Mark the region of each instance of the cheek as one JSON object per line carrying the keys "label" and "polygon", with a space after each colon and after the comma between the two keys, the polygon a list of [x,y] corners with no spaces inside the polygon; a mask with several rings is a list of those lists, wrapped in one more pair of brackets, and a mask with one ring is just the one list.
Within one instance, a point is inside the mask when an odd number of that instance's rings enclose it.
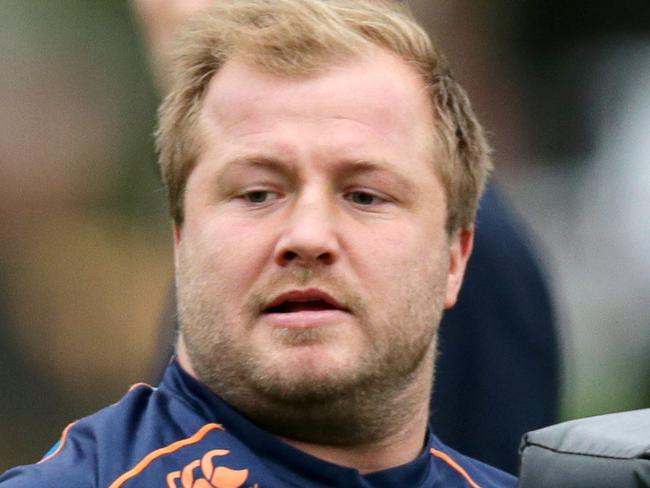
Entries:
{"label": "cheek", "polygon": [[271,230],[259,225],[255,225],[235,219],[215,219],[210,222],[197,223],[191,227],[195,232],[188,233],[186,244],[190,247],[192,256],[195,263],[201,263],[198,273],[210,273],[219,279],[223,279],[225,287],[237,289],[255,279],[272,255],[273,245],[273,236]]}
{"label": "cheek", "polygon": [[366,235],[356,232],[353,243],[349,246],[357,261],[365,267],[365,272],[376,273],[383,275],[390,273],[402,274],[414,266],[428,263],[437,262],[448,254],[444,231],[435,229],[434,226],[414,223],[408,225],[394,226],[388,226],[376,229]]}
{"label": "cheek", "polygon": [[427,288],[445,286],[446,282],[446,269],[448,258],[446,239],[438,233],[428,232],[420,226],[405,226],[394,233],[375,234],[365,246],[359,246],[356,255],[356,272],[362,284],[375,302],[385,303],[404,300],[405,294],[412,293],[414,288],[423,287]]}

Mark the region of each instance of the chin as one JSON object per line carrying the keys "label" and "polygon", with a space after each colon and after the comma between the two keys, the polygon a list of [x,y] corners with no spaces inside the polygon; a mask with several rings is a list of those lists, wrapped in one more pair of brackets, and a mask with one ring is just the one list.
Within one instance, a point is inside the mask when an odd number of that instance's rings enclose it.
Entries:
{"label": "chin", "polygon": [[283,402],[320,402],[330,400],[335,400],[354,391],[362,379],[359,369],[350,358],[340,354],[334,354],[330,351],[323,351],[318,347],[301,347],[299,351],[294,350],[276,355],[274,360],[263,365],[267,361],[262,361],[260,370],[254,376],[257,390],[271,400]]}

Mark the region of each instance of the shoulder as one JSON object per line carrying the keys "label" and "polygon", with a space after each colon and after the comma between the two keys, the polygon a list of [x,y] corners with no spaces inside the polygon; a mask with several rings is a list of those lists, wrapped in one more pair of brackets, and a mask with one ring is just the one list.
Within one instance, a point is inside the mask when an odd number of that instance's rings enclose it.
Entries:
{"label": "shoulder", "polygon": [[164,388],[157,389],[144,385],[135,386],[119,402],[68,426],[57,444],[39,463],[11,469],[0,477],[0,488],[24,488],[38,486],[64,486],[68,488],[131,488],[147,486],[184,486],[187,481],[205,479],[228,482],[249,480],[252,472],[258,473],[263,479],[268,477],[265,469],[249,449],[223,428],[221,424],[195,409],[183,398]]}
{"label": "shoulder", "polygon": [[461,454],[447,446],[434,436],[429,445],[430,453],[435,459],[439,467],[441,486],[468,486],[472,488],[514,488],[517,484],[517,479],[511,475],[477,460]]}
{"label": "shoulder", "polygon": [[65,486],[71,488],[87,488],[97,486],[101,471],[104,467],[100,453],[104,450],[110,449],[114,451],[111,457],[116,465],[124,462],[124,444],[129,435],[127,426],[138,426],[155,389],[147,385],[139,384],[133,386],[120,401],[87,417],[69,424],[64,430],[60,438],[42,459],[37,463],[13,468],[0,476],[0,487],[12,488],[40,486]]}
{"label": "shoulder", "polygon": [[143,384],[133,386],[120,401],[101,410],[92,415],[72,423],[65,428],[60,439],[38,463],[14,468],[0,476],[0,488],[15,488],[41,486],[65,486],[69,488],[88,488],[98,486],[109,486],[111,476],[127,469],[138,456],[164,444],[169,439],[183,436],[184,432],[177,432],[170,420],[178,406],[170,407],[171,401],[163,395],[158,394],[156,389]]}

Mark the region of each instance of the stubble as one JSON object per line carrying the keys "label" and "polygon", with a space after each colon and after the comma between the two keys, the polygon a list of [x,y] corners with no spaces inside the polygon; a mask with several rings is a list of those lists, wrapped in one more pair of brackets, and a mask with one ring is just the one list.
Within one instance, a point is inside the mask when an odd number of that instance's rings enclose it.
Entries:
{"label": "stubble", "polygon": [[[430,398],[437,331],[443,305],[446,262],[440,262],[425,268],[420,264],[409,270],[414,278],[406,282],[402,290],[402,299],[382,317],[373,317],[361,295],[323,269],[299,268],[279,274],[257,287],[236,317],[226,317],[219,297],[223,295],[218,273],[207,274],[198,270],[181,254],[177,279],[180,329],[194,370],[201,381],[263,428],[281,436],[307,442],[344,446],[369,444],[393,434]],[[312,287],[326,290],[349,308],[363,334],[368,339],[354,366],[318,377],[307,368],[303,371],[288,370],[274,360],[272,355],[262,357],[239,339],[243,335],[234,333],[239,326],[249,333],[269,298],[286,289]],[[337,338],[325,327],[299,330],[281,329],[273,331],[273,345],[287,348],[323,344]]]}

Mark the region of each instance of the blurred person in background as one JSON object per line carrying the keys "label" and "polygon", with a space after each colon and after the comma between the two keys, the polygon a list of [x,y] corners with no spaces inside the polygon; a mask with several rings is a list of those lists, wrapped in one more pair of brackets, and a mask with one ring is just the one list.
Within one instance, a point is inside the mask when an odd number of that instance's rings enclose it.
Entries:
{"label": "blurred person in background", "polygon": [[[56,480],[70,486],[110,486],[192,483],[195,476],[206,477],[213,485],[237,486],[258,481],[261,485],[432,486],[514,486],[514,478],[446,448],[427,428],[437,327],[442,311],[455,303],[471,248],[476,206],[490,166],[487,147],[463,93],[448,72],[445,61],[427,46],[426,36],[400,13],[370,2],[287,2],[260,2],[267,10],[237,1],[220,10],[188,39],[175,71],[178,81],[162,108],[158,139],[163,176],[169,188],[173,214],[180,326],[176,357],[159,388],[137,387],[118,404],[71,425],[52,454],[39,465],[9,471],[1,481],[9,488]],[[231,53],[226,35],[221,54],[213,46],[224,32],[244,39]],[[436,151],[445,149],[431,167],[430,139],[433,129]],[[254,425],[229,405],[228,401],[254,421]],[[420,59],[419,69],[403,59]],[[212,182],[220,188],[216,202]],[[238,153],[258,149],[246,158]],[[323,145],[323,132],[332,135]],[[305,36],[295,43],[296,31]]]}
{"label": "blurred person in background", "polygon": [[[527,229],[495,185],[490,183],[479,208],[475,245],[457,306],[445,313],[441,324],[437,370],[439,374],[431,404],[431,421],[435,432],[452,447],[512,473],[517,471],[517,450],[522,433],[553,423],[558,418],[560,364],[553,304]],[[134,0],[133,5],[141,22],[160,89],[166,92],[169,82],[166,69],[170,64],[176,32],[182,24],[208,7],[212,0]],[[160,377],[172,353],[176,330],[176,307],[171,294],[164,316],[160,340],[160,351],[154,370],[154,377]],[[454,17],[458,25],[429,25],[430,31],[454,31],[454,39],[449,41],[462,63],[466,61],[455,45],[480,19],[477,10],[460,2],[455,8]],[[451,12],[439,5],[434,8],[427,2],[409,2],[417,16],[427,25],[432,18],[451,18]],[[481,90],[500,85],[495,78],[486,84],[474,82]],[[480,53],[488,64],[491,55]]]}
{"label": "blurred person in background", "polygon": [[3,2],[0,20],[0,177],[4,190],[0,193],[0,439],[0,471],[42,456],[67,423],[118,398],[129,384],[139,380],[146,374],[149,357],[153,354],[155,326],[164,291],[171,275],[166,224],[150,141],[155,102],[126,5],[118,0],[90,0],[86,2],[43,2],[36,0],[10,0]]}

